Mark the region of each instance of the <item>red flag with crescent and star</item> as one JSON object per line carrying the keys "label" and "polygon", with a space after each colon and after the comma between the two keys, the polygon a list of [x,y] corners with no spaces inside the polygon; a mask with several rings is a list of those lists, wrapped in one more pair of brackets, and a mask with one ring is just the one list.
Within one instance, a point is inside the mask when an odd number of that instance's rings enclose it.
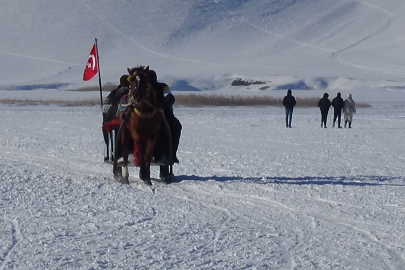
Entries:
{"label": "red flag with crescent and star", "polygon": [[90,52],[87,63],[84,70],[83,76],[83,80],[86,81],[87,81],[91,79],[97,74],[98,70],[98,65],[96,48],[96,44],[95,42]]}

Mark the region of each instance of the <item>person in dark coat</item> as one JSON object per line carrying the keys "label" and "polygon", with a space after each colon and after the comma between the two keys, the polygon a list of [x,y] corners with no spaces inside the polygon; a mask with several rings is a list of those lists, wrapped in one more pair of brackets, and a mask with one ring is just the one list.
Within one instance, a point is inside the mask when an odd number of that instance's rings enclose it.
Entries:
{"label": "person in dark coat", "polygon": [[104,99],[102,107],[103,119],[103,123],[113,120],[116,116],[116,114],[119,102],[124,95],[128,94],[129,90],[130,83],[127,79],[129,75],[122,75],[120,78],[120,84],[115,89],[111,91],[109,95]]}
{"label": "person in dark coat", "polygon": [[338,121],[338,128],[342,128],[341,125],[341,116],[342,110],[344,106],[344,102],[342,98],[341,99],[341,94],[342,93],[338,92],[336,97],[332,100],[332,105],[334,108],[334,110],[333,127],[335,126],[336,118]]}
{"label": "person in dark coat", "polygon": [[[174,115],[173,110],[173,106],[175,102],[175,97],[171,92],[169,87],[166,83],[157,82],[157,73],[153,70],[147,70],[146,75],[148,82],[152,87],[158,91],[163,91],[164,97],[162,104],[162,109],[169,126],[171,132],[172,142],[172,159],[174,163],[178,163],[179,161],[176,154],[178,149],[179,142],[181,134],[182,126],[180,122]],[[162,161],[168,157],[169,145],[167,139],[167,133],[163,124],[162,123],[155,145],[154,152],[154,156],[156,161]],[[169,176],[168,166],[161,165],[160,168],[160,178],[164,179]]]}
{"label": "person in dark coat", "polygon": [[327,118],[328,113],[329,109],[331,106],[331,101],[327,98],[329,97],[328,93],[324,93],[323,98],[320,99],[318,103],[318,107],[320,108],[321,114],[321,127],[322,127],[326,128]]}
{"label": "person in dark coat", "polygon": [[292,119],[293,109],[294,108],[296,104],[296,100],[294,96],[292,96],[292,92],[291,89],[288,89],[287,94],[284,98],[283,100],[283,104],[285,108],[286,118],[286,126],[287,128],[291,128],[291,123]]}
{"label": "person in dark coat", "polygon": [[[124,95],[128,94],[129,90],[130,83],[127,79],[129,75],[122,75],[120,78],[120,84],[113,90],[109,94],[104,100],[102,106],[102,116],[103,118],[102,123],[104,124],[108,122],[113,120],[116,116],[119,102]],[[107,150],[109,144],[107,131],[103,128],[102,130],[106,148]],[[108,160],[111,158],[108,153],[104,156],[104,160]],[[113,139],[111,136],[111,140]]]}

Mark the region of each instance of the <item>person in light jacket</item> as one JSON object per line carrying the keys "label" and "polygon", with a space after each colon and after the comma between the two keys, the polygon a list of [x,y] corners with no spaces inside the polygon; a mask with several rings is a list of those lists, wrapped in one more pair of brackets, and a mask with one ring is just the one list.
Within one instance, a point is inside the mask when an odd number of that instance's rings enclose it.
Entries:
{"label": "person in light jacket", "polygon": [[344,127],[346,128],[348,122],[349,126],[347,127],[351,128],[351,124],[353,119],[353,113],[356,113],[356,108],[354,100],[352,98],[352,94],[348,94],[347,98],[345,99],[344,104],[343,110],[344,114],[345,123]]}

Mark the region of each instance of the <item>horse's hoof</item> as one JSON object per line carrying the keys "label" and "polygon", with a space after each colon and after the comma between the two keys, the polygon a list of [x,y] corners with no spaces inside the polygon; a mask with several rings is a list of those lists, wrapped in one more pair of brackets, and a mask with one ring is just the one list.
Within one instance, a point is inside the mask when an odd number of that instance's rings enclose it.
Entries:
{"label": "horse's hoof", "polygon": [[143,179],[144,183],[147,185],[152,186],[152,183],[150,179],[145,179],[147,180]]}
{"label": "horse's hoof", "polygon": [[123,168],[119,167],[114,170],[113,171],[114,176],[115,178],[118,177],[122,176],[122,169]]}
{"label": "horse's hoof", "polygon": [[114,178],[117,182],[119,182],[123,184],[129,184],[129,179],[128,177],[124,177],[120,175],[115,175]]}
{"label": "horse's hoof", "polygon": [[128,177],[122,177],[122,179],[121,183],[126,184],[130,184],[129,179]]}
{"label": "horse's hoof", "polygon": [[162,177],[161,179],[164,183],[168,184],[172,183],[172,179],[171,176],[166,176],[168,177]]}

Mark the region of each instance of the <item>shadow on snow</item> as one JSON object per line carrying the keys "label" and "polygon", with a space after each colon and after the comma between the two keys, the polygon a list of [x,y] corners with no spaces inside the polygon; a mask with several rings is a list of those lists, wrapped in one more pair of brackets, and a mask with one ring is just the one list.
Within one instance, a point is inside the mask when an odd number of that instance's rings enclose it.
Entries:
{"label": "shadow on snow", "polygon": [[333,185],[356,186],[379,186],[383,185],[390,186],[405,186],[405,184],[392,183],[392,181],[397,180],[403,181],[403,177],[379,176],[357,176],[349,177],[345,176],[341,177],[280,177],[246,177],[224,176],[207,176],[207,177],[192,175],[179,175],[175,177],[174,182],[191,181],[216,181],[220,182],[235,181],[247,182],[261,184],[278,184],[301,185]]}

